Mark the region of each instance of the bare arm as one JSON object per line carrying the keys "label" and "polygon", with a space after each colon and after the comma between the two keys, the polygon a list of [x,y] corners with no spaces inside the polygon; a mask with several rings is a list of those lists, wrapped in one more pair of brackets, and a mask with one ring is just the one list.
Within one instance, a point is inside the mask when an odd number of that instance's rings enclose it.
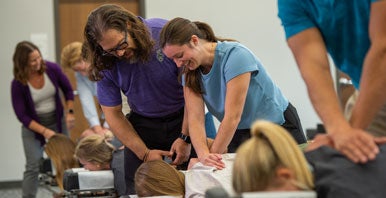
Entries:
{"label": "bare arm", "polygon": [[[185,141],[180,138],[177,138],[173,143],[170,150],[170,154],[172,157],[174,152],[176,153],[176,157],[174,161],[171,163],[174,165],[178,165],[189,160],[190,155],[191,151],[191,144],[186,143]],[[184,115],[183,120],[181,133],[187,136],[189,136],[188,122],[186,106],[184,108]]]}
{"label": "bare arm", "polygon": [[42,125],[34,120],[32,120],[29,125],[28,128],[31,130],[36,132],[37,133],[41,134],[46,139],[50,139],[55,133],[56,132]]}
{"label": "bare arm", "polygon": [[203,155],[209,153],[209,149],[206,143],[205,124],[205,120],[204,103],[201,95],[193,92],[191,89],[185,86],[184,89],[185,106],[188,120],[189,134],[198,156],[202,156]]}
{"label": "bare arm", "polygon": [[185,86],[184,91],[185,103],[187,112],[189,132],[193,145],[198,157],[199,161],[205,165],[212,166],[216,167],[216,168],[220,169],[224,168],[225,164],[221,160],[222,158],[220,154],[210,153],[208,145],[206,139],[207,141],[205,130],[205,113],[204,102],[201,95],[193,92],[191,89]]}
{"label": "bare arm", "polygon": [[315,28],[310,28],[293,36],[288,39],[288,44],[293,53],[303,78],[307,86],[309,96],[316,111],[323,122],[328,132],[331,136],[337,149],[355,162],[365,162],[370,159],[374,159],[378,150],[374,141],[373,137],[364,131],[359,129],[352,128],[349,123],[345,119],[342,112],[337,95],[335,91],[328,61],[325,45],[319,31]]}
{"label": "bare arm", "polygon": [[326,49],[324,45],[324,42],[319,32],[315,27],[304,31],[288,39],[288,44],[294,55],[302,76],[307,86],[308,93],[314,107],[320,117],[327,128],[327,131],[332,132],[338,131],[341,129],[348,129],[349,125],[344,118],[339,102],[338,97],[335,91]]}
{"label": "bare arm", "polygon": [[251,76],[251,73],[244,73],[234,78],[227,83],[227,87],[225,103],[225,114],[223,119],[219,127],[218,132],[211,148],[211,153],[224,153],[226,150],[234,135],[238,125],[241,119],[241,117],[245,103],[247,93]]}
{"label": "bare arm", "polygon": [[351,122],[353,126],[364,129],[367,128],[378,111],[386,101],[386,91],[384,91],[386,86],[386,11],[386,1],[380,1],[378,2],[372,3],[371,10],[369,29],[371,44],[370,48],[365,58],[363,68],[360,85],[360,90],[358,98],[352,112]]}

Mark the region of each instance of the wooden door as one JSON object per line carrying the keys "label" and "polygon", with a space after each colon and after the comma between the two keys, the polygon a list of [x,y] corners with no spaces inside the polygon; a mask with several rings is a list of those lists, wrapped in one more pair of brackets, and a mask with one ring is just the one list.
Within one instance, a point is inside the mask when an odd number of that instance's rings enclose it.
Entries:
{"label": "wooden door", "polygon": [[[115,0],[111,1],[93,0],[56,0],[55,5],[55,19],[56,25],[55,29],[56,35],[56,56],[59,63],[60,61],[60,57],[61,49],[66,45],[72,42],[77,41],[83,42],[83,32],[89,13],[97,7],[106,3],[117,4],[122,6],[137,15],[140,15],[140,9],[142,4],[140,0]],[[87,121],[84,116],[78,96],[76,94],[74,103],[74,107],[76,122],[75,126],[70,132],[72,140],[77,140],[80,135],[83,131],[89,127]],[[77,86],[75,78],[74,72],[70,71],[64,71],[70,80],[72,86],[75,91]]]}

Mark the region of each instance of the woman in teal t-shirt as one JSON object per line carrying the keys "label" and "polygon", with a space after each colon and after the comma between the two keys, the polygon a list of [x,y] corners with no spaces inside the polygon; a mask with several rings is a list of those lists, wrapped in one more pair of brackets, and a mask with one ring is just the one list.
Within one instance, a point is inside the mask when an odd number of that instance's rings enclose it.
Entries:
{"label": "woman in teal t-shirt", "polygon": [[[161,32],[160,44],[166,56],[174,60],[178,67],[183,67],[183,78],[185,101],[187,110],[190,135],[199,158],[203,164],[222,168],[224,165],[219,154],[226,152],[234,152],[241,143],[250,137],[250,126],[256,119],[267,120],[283,126],[288,130],[298,143],[302,143],[306,141],[296,109],[290,103],[267,73],[260,62],[251,51],[241,44],[232,40],[220,39],[216,37],[208,24],[200,22],[194,22],[181,18],[175,18],[167,23]],[[204,103],[208,109],[221,123],[211,149],[207,147],[204,126]]]}

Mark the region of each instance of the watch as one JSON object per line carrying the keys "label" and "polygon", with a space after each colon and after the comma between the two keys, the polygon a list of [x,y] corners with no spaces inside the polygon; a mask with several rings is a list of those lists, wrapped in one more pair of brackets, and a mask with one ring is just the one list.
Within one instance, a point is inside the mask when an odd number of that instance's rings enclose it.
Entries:
{"label": "watch", "polygon": [[179,138],[180,138],[184,141],[189,144],[191,143],[191,140],[189,136],[185,135],[182,133],[180,133]]}
{"label": "watch", "polygon": [[74,114],[74,110],[72,109],[68,109],[68,113],[70,114]]}

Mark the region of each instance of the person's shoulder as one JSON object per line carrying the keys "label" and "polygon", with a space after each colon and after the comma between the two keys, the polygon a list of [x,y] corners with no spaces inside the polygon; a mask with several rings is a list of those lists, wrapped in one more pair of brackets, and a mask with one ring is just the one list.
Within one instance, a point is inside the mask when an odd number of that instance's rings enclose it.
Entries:
{"label": "person's shoulder", "polygon": [[218,42],[218,47],[219,51],[221,51],[227,54],[241,58],[240,55],[244,56],[249,54],[252,55],[253,55],[253,53],[248,47],[241,43],[236,41],[221,41],[223,42]]}
{"label": "person's shoulder", "polygon": [[11,83],[11,87],[14,88],[18,87],[22,87],[24,85],[22,83],[14,78],[15,79],[12,79]]}
{"label": "person's shoulder", "polygon": [[51,76],[54,75],[56,76],[62,73],[63,73],[60,67],[57,63],[50,61],[45,60],[46,67],[46,71],[47,75]]}
{"label": "person's shoulder", "polygon": [[154,28],[152,27],[160,27],[162,28],[168,21],[168,20],[160,18],[149,18],[145,19],[141,17],[139,17],[145,24],[146,26]]}
{"label": "person's shoulder", "polygon": [[234,48],[247,49],[247,47],[243,44],[237,41],[219,41],[218,44],[220,47],[221,48]]}
{"label": "person's shoulder", "polygon": [[21,83],[19,81],[14,78],[11,80],[11,84]]}
{"label": "person's shoulder", "polygon": [[230,41],[219,41],[218,40],[216,49],[221,50],[219,51],[228,50],[234,48],[238,48],[236,47],[240,45],[239,44],[238,42]]}
{"label": "person's shoulder", "polygon": [[47,69],[51,69],[58,70],[59,69],[60,71],[60,66],[56,63],[51,61],[45,60],[45,62]]}
{"label": "person's shoulder", "polygon": [[327,162],[331,162],[332,163],[337,162],[346,164],[347,163],[351,163],[351,161],[339,151],[329,146],[322,146],[318,148],[317,149],[305,152],[305,156],[307,160],[310,164],[314,166],[314,165]]}
{"label": "person's shoulder", "polygon": [[279,8],[291,9],[291,7],[286,7],[289,6],[294,6],[298,5],[298,6],[303,3],[305,2],[303,1],[309,1],[307,0],[277,0],[277,5],[278,3]]}
{"label": "person's shoulder", "polygon": [[46,65],[52,67],[53,66],[57,67],[60,66],[56,63],[52,61],[46,60],[45,61]]}

